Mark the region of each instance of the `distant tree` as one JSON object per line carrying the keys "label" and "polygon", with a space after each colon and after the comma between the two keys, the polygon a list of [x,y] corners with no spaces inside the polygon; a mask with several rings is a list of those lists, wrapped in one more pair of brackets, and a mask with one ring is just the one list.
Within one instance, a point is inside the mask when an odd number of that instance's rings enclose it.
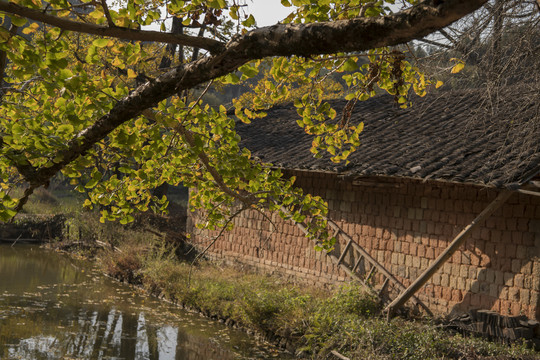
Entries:
{"label": "distant tree", "polygon": [[505,86],[521,82],[538,83],[540,79],[540,5],[536,0],[490,0],[481,9],[453,24],[432,34],[419,42],[424,44],[425,49],[431,55],[423,64],[431,68],[425,70],[431,74],[445,71],[448,66],[449,58],[457,58],[466,63],[468,69],[452,80],[454,87]]}
{"label": "distant tree", "polygon": [[[540,59],[540,2],[533,0],[490,0],[481,9],[415,43],[423,47],[430,55],[419,61],[422,69],[431,76],[443,80],[446,87],[454,89],[475,88],[481,95],[484,101],[476,108],[471,110],[471,115],[484,122],[486,133],[494,131],[506,133],[507,139],[525,154],[530,151],[530,145],[535,143],[540,133]],[[466,67],[458,74],[451,75],[447,69],[455,63],[463,63]],[[512,98],[519,99],[513,106],[508,106]],[[500,153],[501,159],[507,155]],[[518,122],[510,119],[523,119]],[[468,124],[464,124],[465,132]],[[508,105],[500,106],[503,102]]]}
{"label": "distant tree", "polygon": [[[12,27],[0,29],[0,64],[4,81],[0,111],[0,216],[5,220],[15,215],[35,189],[48,183],[59,171],[90,196],[86,206],[103,205],[102,219],[131,221],[133,211],[166,206],[166,199],[154,198],[151,191],[164,183],[197,187],[190,205],[204,209],[208,217],[207,227],[228,226],[237,212],[231,205],[239,201],[241,209],[288,210],[280,214],[300,221],[307,215],[320,215],[326,213],[326,205],[321,199],[304,194],[279,172],[251,157],[248,149],[241,149],[232,118],[223,106],[211,107],[204,102],[204,95],[212,85],[237,84],[258,74],[261,59],[272,59],[269,76],[254,87],[248,108],[245,102],[233,101],[235,117],[246,122],[263,114],[263,108],[292,97],[293,84],[304,86],[306,93],[294,99],[303,120],[298,123],[314,137],[313,153],[330,152],[334,161],[343,161],[358,145],[362,124],[333,123],[336,112],[324,100],[324,85],[329,75],[343,72],[347,88],[344,96],[353,103],[372,97],[378,88],[393,94],[400,105],[406,106],[409,92],[424,95],[431,82],[394,46],[424,37],[477,10],[487,0],[450,0],[402,1],[404,9],[397,9],[393,1],[340,0],[336,1],[281,0],[283,6],[296,6],[288,17],[274,26],[258,28],[248,6],[239,0],[120,0],[112,6],[104,0],[73,2],[65,0],[18,0],[0,2],[4,22]],[[16,182],[27,187],[22,199],[10,198],[9,189]],[[311,232],[319,231],[324,221],[318,217]],[[145,25],[160,25],[161,31],[144,30]]]}

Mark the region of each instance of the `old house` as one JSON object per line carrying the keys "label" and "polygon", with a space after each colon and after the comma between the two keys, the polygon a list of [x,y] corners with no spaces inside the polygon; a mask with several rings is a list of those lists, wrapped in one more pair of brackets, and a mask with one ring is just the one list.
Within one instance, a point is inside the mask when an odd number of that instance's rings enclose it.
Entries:
{"label": "old house", "polygon": [[[297,185],[306,191],[323,197],[329,204],[329,218],[335,226],[338,241],[332,257],[317,251],[298,226],[275,216],[276,229],[258,213],[248,211],[235,220],[235,228],[218,239],[208,254],[213,258],[250,265],[259,269],[289,276],[298,281],[316,285],[331,284],[349,279],[351,274],[372,285],[379,291],[393,292],[393,299],[420,276],[448,247],[463,229],[469,237],[416,292],[417,300],[434,314],[443,315],[474,309],[490,309],[502,314],[526,316],[533,319],[540,319],[540,108],[538,87],[528,88],[507,88],[494,95],[470,90],[458,92],[434,92],[424,98],[414,98],[412,107],[402,110],[390,96],[380,96],[355,105],[351,120],[365,124],[360,147],[349,159],[350,163],[334,164],[327,158],[315,159],[309,151],[313,139],[296,125],[297,113],[293,106],[279,106],[269,110],[266,118],[237,126],[244,145],[263,161],[283,169],[287,176],[295,176]],[[502,206],[484,219],[473,220],[487,208],[493,208],[494,199],[499,199]],[[215,232],[196,235],[193,241],[201,243]],[[340,112],[347,102],[335,101],[331,104]],[[385,270],[392,276],[389,287]]]}

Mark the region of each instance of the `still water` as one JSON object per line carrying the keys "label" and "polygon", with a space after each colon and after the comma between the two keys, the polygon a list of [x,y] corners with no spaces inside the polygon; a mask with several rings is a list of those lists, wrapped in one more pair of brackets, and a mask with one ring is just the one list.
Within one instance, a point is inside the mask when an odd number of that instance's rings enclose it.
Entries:
{"label": "still water", "polygon": [[181,359],[255,359],[286,358],[287,356],[248,337],[243,333],[190,313],[185,312],[173,306],[139,294],[133,289],[103,276],[88,263],[31,245],[17,245],[13,247],[0,244],[0,359],[154,359],[158,360]]}

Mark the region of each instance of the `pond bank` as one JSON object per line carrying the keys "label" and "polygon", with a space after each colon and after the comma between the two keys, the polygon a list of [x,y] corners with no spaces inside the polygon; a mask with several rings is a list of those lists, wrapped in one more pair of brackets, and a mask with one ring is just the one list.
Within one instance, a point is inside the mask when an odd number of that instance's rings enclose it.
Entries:
{"label": "pond bank", "polygon": [[522,345],[516,344],[509,346],[449,332],[442,324],[427,320],[408,320],[400,318],[387,322],[381,313],[381,307],[378,300],[354,284],[347,284],[331,292],[318,289],[310,289],[283,282],[280,278],[254,273],[245,268],[228,267],[213,263],[202,262],[193,269],[189,263],[178,260],[176,256],[162,247],[156,247],[144,253],[134,248],[124,247],[121,252],[110,253],[105,257],[99,257],[104,269],[111,276],[140,285],[150,293],[196,311],[231,326],[236,326],[252,334],[256,334],[275,344],[294,352],[297,357],[320,359],[333,359],[332,350],[352,359],[536,359],[538,354]]}
{"label": "pond bank", "polygon": [[[104,273],[117,279],[140,287],[148,293],[202,314],[230,326],[240,328],[249,334],[258,336],[292,352],[298,357],[318,359],[337,358],[330,353],[336,352],[352,359],[530,359],[538,358],[537,354],[524,346],[516,344],[508,346],[444,331],[444,324],[426,320],[414,321],[397,318],[388,323],[382,316],[377,300],[352,283],[332,292],[302,287],[283,282],[281,278],[251,273],[249,269],[229,267],[203,262],[194,268],[188,262],[179,260],[177,255],[185,252],[173,249],[178,240],[146,227],[125,227],[113,223],[101,224],[89,213],[73,221],[72,231],[77,233],[74,243],[64,243],[63,248],[72,254],[80,254],[94,259]],[[96,240],[107,246],[95,247]]]}

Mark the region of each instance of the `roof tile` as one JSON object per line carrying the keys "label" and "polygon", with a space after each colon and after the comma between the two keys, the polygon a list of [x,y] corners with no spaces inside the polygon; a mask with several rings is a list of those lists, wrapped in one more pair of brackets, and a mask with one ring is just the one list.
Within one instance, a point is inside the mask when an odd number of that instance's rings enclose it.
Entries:
{"label": "roof tile", "polygon": [[[485,91],[474,90],[437,92],[423,98],[415,97],[411,108],[401,110],[390,95],[382,95],[356,104],[351,119],[355,123],[364,122],[365,127],[360,139],[362,144],[349,158],[349,165],[332,163],[328,154],[319,159],[313,157],[310,150],[313,137],[304,133],[295,121],[299,118],[295,107],[289,104],[275,107],[267,111],[267,117],[255,120],[250,124],[238,123],[237,128],[242,139],[242,144],[263,161],[283,168],[306,169],[314,171],[331,171],[349,175],[406,177],[478,184],[500,187],[512,183],[519,182],[540,166],[540,102],[529,99],[540,99],[540,86],[524,89],[502,89],[495,106]],[[347,101],[331,100],[331,105],[337,110],[339,119]],[[523,96],[516,97],[516,92]]]}

